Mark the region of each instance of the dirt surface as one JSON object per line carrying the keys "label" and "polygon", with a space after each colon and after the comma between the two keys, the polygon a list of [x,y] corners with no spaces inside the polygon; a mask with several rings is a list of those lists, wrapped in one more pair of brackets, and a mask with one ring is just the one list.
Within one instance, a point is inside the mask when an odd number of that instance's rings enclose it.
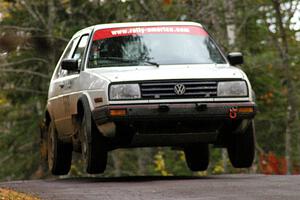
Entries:
{"label": "dirt surface", "polygon": [[164,200],[184,199],[187,200],[193,199],[213,200],[228,200],[237,199],[248,200],[252,199],[271,200],[288,200],[292,199],[296,200],[300,200],[300,176],[276,176],[254,175],[221,175],[217,176],[197,177],[132,177],[110,178],[69,178],[65,179],[18,181],[10,182],[4,182],[0,183],[0,187],[11,188],[18,191],[28,193],[39,196],[42,199],[93,199],[110,200],[114,199],[129,200],[145,199]]}
{"label": "dirt surface", "polygon": [[32,196],[22,193],[16,192],[12,190],[3,188],[0,188],[0,200],[40,200],[39,198]]}

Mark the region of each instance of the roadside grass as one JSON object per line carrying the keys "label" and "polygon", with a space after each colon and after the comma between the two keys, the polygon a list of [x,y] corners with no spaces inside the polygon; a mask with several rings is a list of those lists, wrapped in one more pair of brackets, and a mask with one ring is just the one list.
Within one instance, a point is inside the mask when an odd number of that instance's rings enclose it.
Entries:
{"label": "roadside grass", "polygon": [[17,192],[10,189],[0,188],[0,200],[40,200],[40,198],[30,195],[23,193]]}

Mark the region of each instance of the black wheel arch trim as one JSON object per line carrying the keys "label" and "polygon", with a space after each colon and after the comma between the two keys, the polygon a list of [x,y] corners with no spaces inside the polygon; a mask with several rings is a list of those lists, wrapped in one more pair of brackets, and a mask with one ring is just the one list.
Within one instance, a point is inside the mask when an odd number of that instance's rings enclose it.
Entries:
{"label": "black wheel arch trim", "polygon": [[[92,116],[91,110],[90,108],[89,101],[86,95],[83,94],[79,96],[77,103],[77,109],[78,123],[82,123],[81,122],[84,112],[88,120],[94,120]],[[87,126],[92,126],[92,122],[88,123],[87,122]],[[91,135],[87,138],[89,138],[89,141],[87,142],[91,142]],[[89,132],[88,130],[88,134],[92,134]],[[82,109],[84,110],[81,110]]]}

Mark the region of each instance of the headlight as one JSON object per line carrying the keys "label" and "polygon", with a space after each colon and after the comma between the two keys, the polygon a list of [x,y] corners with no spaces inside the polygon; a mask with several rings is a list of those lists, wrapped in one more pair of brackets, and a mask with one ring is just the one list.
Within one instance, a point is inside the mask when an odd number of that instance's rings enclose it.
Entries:
{"label": "headlight", "polygon": [[141,94],[139,85],[137,84],[118,84],[114,85],[111,85],[110,89],[110,93],[109,93],[111,101],[112,100],[122,100],[133,99],[137,99],[141,98]]}
{"label": "headlight", "polygon": [[248,96],[247,86],[245,81],[228,81],[224,82],[219,82],[218,84],[218,88],[217,95],[221,97],[233,97]]}

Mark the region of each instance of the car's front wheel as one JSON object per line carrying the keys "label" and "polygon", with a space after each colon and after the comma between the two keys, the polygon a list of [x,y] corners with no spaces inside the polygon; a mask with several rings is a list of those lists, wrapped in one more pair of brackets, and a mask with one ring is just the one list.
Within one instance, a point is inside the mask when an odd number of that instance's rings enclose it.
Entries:
{"label": "car's front wheel", "polygon": [[84,112],[81,121],[80,135],[81,137],[81,146],[85,169],[87,173],[94,174],[102,173],[105,171],[107,163],[107,152],[104,139],[100,132],[98,130],[95,124],[92,119],[91,112],[88,110],[84,110]]}
{"label": "car's front wheel", "polygon": [[255,130],[254,123],[252,120],[245,132],[241,133],[233,133],[229,136],[228,141],[227,151],[228,151],[229,158],[234,168],[247,168],[251,167],[252,164],[254,159],[255,153]]}
{"label": "car's front wheel", "polygon": [[48,165],[50,172],[54,175],[63,175],[68,174],[69,171],[71,166],[72,156],[72,144],[63,141],[58,138],[57,132],[53,121],[51,121],[48,128],[48,135],[47,144],[48,154],[47,152]]}
{"label": "car's front wheel", "polygon": [[203,171],[207,169],[208,168],[209,160],[209,149],[208,144],[192,144],[185,147],[184,146],[184,151],[187,165],[191,171]]}

